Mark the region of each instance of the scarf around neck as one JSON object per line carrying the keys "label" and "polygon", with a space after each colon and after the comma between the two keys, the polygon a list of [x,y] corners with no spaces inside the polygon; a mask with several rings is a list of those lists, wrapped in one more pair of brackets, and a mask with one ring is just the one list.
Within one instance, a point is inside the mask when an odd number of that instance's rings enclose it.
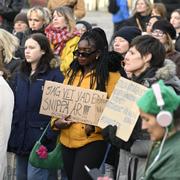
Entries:
{"label": "scarf around neck", "polygon": [[60,55],[62,51],[66,44],[66,42],[76,36],[80,36],[80,33],[75,29],[74,28],[73,32],[69,32],[67,27],[61,28],[62,29],[55,28],[51,25],[50,25],[45,29],[45,33],[47,37],[48,38],[50,43],[54,46],[54,54],[56,55]]}

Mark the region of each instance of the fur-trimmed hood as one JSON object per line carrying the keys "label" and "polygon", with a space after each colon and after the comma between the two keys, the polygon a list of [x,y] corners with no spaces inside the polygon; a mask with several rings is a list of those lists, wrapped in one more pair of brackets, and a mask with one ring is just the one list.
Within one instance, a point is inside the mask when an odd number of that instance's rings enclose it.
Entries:
{"label": "fur-trimmed hood", "polygon": [[50,67],[53,69],[54,68],[60,67],[60,63],[58,62],[60,62],[59,57],[56,56],[55,58],[51,59],[50,63]]}
{"label": "fur-trimmed hood", "polygon": [[155,77],[157,79],[163,79],[165,81],[170,79],[174,77],[175,75],[176,77],[176,67],[175,63],[171,60],[170,59],[166,59],[164,62],[163,67],[159,68],[156,72]]}
{"label": "fur-trimmed hood", "polygon": [[159,68],[155,73],[155,75],[153,78],[149,78],[145,79],[151,84],[154,84],[152,83],[159,81],[157,80],[162,80],[164,81],[166,85],[172,86],[177,93],[180,94],[180,80],[176,75],[176,67],[175,63],[171,60],[167,59],[164,62],[164,63],[163,67]]}

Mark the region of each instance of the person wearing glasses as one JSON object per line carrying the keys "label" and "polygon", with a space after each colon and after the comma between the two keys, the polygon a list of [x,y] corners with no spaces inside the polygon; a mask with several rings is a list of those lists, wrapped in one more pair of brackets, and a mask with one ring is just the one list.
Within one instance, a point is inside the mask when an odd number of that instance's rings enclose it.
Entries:
{"label": "person wearing glasses", "polygon": [[[99,90],[107,93],[109,98],[116,83],[120,77],[119,69],[120,63],[114,66],[114,68],[110,67],[109,66],[110,53],[108,51],[108,44],[107,39],[105,33],[101,28],[95,28],[84,33],[78,43],[77,50],[74,51],[74,59],[70,66],[64,81],[64,84],[90,89]],[[103,161],[106,151],[107,147],[107,143],[103,139],[100,128],[96,126],[89,125],[82,123],[76,123],[69,120],[67,116],[64,118],[52,118],[52,127],[55,127],[57,129],[61,129],[60,137],[60,141],[62,145],[62,151],[64,163],[64,167],[68,177],[68,180],[91,180],[91,178],[86,171],[83,165],[87,165],[90,168],[99,168]]]}
{"label": "person wearing glasses", "polygon": [[176,32],[173,26],[169,21],[165,20],[160,20],[156,22],[155,22],[152,28],[152,36],[153,36],[161,41],[160,42],[164,45],[166,52],[166,58],[171,60],[175,63],[177,68],[176,69],[177,76],[180,78],[180,53],[176,51],[174,45],[173,40],[175,40],[176,36]]}
{"label": "person wearing glasses", "polygon": [[73,59],[73,52],[77,46],[77,44],[80,38],[80,33],[76,28],[76,23],[74,18],[72,9],[68,7],[64,6],[61,6],[53,11],[53,16],[52,23],[45,29],[45,33],[50,42],[55,55],[59,58],[60,69],[65,75],[67,71],[67,70]]}
{"label": "person wearing glasses", "polygon": [[[175,75],[176,68],[174,63],[170,60],[165,60],[165,48],[159,40],[155,38],[150,35],[144,35],[142,36],[138,36],[131,41],[130,47],[124,58],[124,67],[125,71],[132,74],[131,79],[133,81],[149,88],[152,84],[156,82],[160,79],[164,80],[166,84],[174,88],[177,93],[180,94],[180,81]],[[116,174],[116,179],[128,179],[128,177],[138,179],[139,172],[143,171],[148,153],[150,143],[149,136],[147,132],[141,129],[141,121],[142,120],[138,119],[136,124],[130,137],[128,141],[126,142],[117,137],[116,138],[116,133],[117,127],[110,125],[103,129],[102,133],[105,139],[113,145],[119,148],[119,155],[118,166]]]}
{"label": "person wearing glasses", "polygon": [[155,22],[162,19],[160,16],[151,16],[149,20],[146,24],[146,33],[151,35],[152,31],[152,27]]}

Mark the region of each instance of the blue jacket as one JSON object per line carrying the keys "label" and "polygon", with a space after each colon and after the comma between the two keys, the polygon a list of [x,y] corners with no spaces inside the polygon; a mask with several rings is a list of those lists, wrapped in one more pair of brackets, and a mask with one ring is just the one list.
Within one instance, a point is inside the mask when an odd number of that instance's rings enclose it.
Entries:
{"label": "blue jacket", "polygon": [[[11,133],[9,141],[8,151],[13,152],[20,155],[28,155],[32,149],[35,143],[39,138],[50,120],[49,116],[39,114],[41,99],[43,91],[43,87],[46,79],[47,80],[59,82],[63,82],[64,76],[60,73],[59,68],[55,69],[51,69],[46,72],[40,72],[35,80],[31,80],[28,76],[22,73],[17,73],[14,81],[12,85],[15,97],[15,102],[13,118],[12,125]],[[47,146],[49,150],[53,148],[56,142],[56,134],[51,130],[49,128],[43,141]]]}
{"label": "blue jacket", "polygon": [[128,18],[129,16],[129,11],[128,7],[127,0],[115,0],[117,1],[117,5],[120,7],[118,12],[115,14],[113,14],[112,19],[113,23],[118,23]]}

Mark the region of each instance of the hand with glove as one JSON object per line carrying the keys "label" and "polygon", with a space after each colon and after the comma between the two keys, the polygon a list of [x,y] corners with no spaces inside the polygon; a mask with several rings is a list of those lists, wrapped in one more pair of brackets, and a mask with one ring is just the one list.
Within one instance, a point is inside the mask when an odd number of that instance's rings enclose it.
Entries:
{"label": "hand with glove", "polygon": [[64,117],[66,116],[62,116],[62,118],[57,119],[54,124],[56,128],[60,129],[64,129],[69,127],[73,122],[74,121],[69,120],[70,116],[71,115],[68,116]]}
{"label": "hand with glove", "polygon": [[102,130],[102,135],[104,139],[105,140],[118,148],[122,148],[126,150],[129,150],[131,142],[130,144],[129,140],[128,142],[126,142],[116,136],[117,126],[108,125],[108,126],[103,129]]}
{"label": "hand with glove", "polygon": [[94,131],[95,133],[95,126],[91,125],[85,125],[85,132],[88,138],[88,136],[90,136]]}

